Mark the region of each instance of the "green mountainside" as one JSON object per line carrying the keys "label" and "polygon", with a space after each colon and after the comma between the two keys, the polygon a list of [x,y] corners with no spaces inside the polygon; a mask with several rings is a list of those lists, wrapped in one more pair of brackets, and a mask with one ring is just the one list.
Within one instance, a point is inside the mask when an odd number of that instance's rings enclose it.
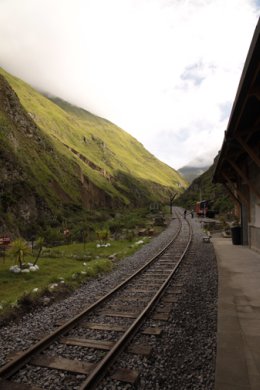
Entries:
{"label": "green mountainside", "polygon": [[183,192],[177,200],[177,204],[189,210],[193,210],[197,201],[202,200],[209,200],[212,202],[210,204],[211,210],[216,210],[220,214],[225,214],[230,212],[234,207],[232,200],[229,194],[225,188],[222,184],[216,184],[212,183],[212,180],[215,167],[215,163],[205,172],[193,181],[189,187]]}
{"label": "green mountainside", "polygon": [[46,97],[24,82],[0,69],[0,208],[0,222],[3,230],[16,230],[20,232],[32,224],[45,224],[49,221],[55,223],[87,210],[96,210],[100,208],[121,208],[141,207],[150,202],[168,203],[170,196],[174,193],[180,193],[187,185],[185,180],[174,170],[151,155],[137,140],[121,129],[107,120],[94,115],[57,98]]}

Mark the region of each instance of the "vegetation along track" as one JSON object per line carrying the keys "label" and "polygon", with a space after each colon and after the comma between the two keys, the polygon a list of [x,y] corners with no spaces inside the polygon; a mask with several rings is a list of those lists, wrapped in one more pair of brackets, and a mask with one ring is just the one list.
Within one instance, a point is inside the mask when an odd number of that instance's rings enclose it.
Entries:
{"label": "vegetation along track", "polygon": [[[75,377],[75,389],[86,389],[95,388],[105,375],[113,370],[109,370],[122,352],[126,350],[130,353],[148,355],[150,351],[149,345],[136,345],[132,342],[135,335],[139,332],[155,335],[160,333],[160,328],[156,327],[143,329],[143,324],[149,317],[155,320],[167,320],[174,297],[173,286],[168,292],[167,288],[189,247],[192,239],[192,231],[189,221],[181,218],[179,212],[175,210],[176,216],[179,222],[179,227],[171,242],[134,274],[107,294],[69,321],[60,325],[54,332],[38,342],[33,346],[20,354],[0,369],[0,389],[7,389],[34,390],[45,387],[41,377],[57,374],[62,371],[71,372]],[[113,379],[131,383],[135,382],[139,374],[136,370],[116,369],[113,373]],[[88,329],[94,330],[97,335],[95,339],[84,337]],[[91,358],[89,362],[89,351],[91,351]],[[179,292],[176,284],[175,293]],[[106,338],[110,332],[110,337]]]}

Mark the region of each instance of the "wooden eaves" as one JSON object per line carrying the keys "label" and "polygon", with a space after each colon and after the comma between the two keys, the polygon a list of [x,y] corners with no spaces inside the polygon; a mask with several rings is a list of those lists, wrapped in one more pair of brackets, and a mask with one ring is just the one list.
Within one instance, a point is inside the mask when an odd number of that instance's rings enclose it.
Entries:
{"label": "wooden eaves", "polygon": [[238,193],[239,183],[245,183],[256,196],[260,198],[260,193],[252,181],[248,176],[248,166],[255,164],[259,169],[260,165],[260,20],[257,24],[244,66],[234,103],[232,109],[227,129],[225,133],[223,144],[219,154],[213,177],[213,182],[218,182],[224,184],[232,194],[238,202],[248,203],[248,201],[242,193]]}

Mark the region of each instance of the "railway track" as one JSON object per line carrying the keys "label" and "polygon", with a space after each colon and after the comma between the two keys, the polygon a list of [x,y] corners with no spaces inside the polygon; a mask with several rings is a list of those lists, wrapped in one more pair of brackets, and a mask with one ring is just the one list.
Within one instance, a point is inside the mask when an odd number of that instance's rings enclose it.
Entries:
{"label": "railway track", "polygon": [[[0,369],[0,390],[34,390],[48,388],[44,386],[37,387],[37,378],[47,376],[51,373],[56,373],[58,378],[60,372],[68,372],[75,377],[75,384],[74,389],[87,389],[96,388],[104,376],[112,372],[111,368],[123,351],[130,353],[148,356],[151,351],[149,345],[134,344],[135,337],[139,332],[149,335],[160,335],[160,329],[156,326],[145,328],[144,323],[149,318],[160,321],[167,320],[173,304],[180,289],[178,285],[168,288],[171,281],[190,245],[192,237],[192,231],[189,221],[178,217],[179,227],[171,242],[136,272],[107,294],[72,319],[62,324],[57,324],[58,328],[53,332],[27,350],[18,354],[15,358]],[[112,376],[113,380],[135,383],[139,374],[138,370],[120,369],[114,369]],[[96,336],[91,338],[86,337],[89,331],[94,332]],[[55,388],[59,388],[58,384]]]}

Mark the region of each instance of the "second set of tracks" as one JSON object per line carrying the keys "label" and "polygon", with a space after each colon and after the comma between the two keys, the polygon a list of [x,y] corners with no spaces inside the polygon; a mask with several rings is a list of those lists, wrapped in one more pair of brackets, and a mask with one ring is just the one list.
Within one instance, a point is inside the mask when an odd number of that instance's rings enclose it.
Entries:
{"label": "second set of tracks", "polygon": [[[168,286],[189,248],[192,240],[192,230],[189,220],[182,219],[175,210],[179,226],[175,235],[169,243],[155,256],[147,261],[144,266],[111,291],[72,319],[61,325],[51,334],[47,336],[9,362],[0,369],[0,389],[24,390],[49,389],[47,385],[42,385],[42,380],[37,380],[37,374],[40,378],[47,374],[52,375],[60,371],[72,373],[75,377],[75,387],[81,390],[96,388],[102,379],[108,374],[110,369],[123,351],[144,355],[149,354],[149,346],[141,345],[134,345],[133,340],[139,332],[155,335],[160,333],[160,329],[156,327],[143,328],[145,321],[149,318],[156,320],[167,320],[174,297],[172,291],[168,291]],[[134,383],[139,374],[136,370],[116,369],[113,374],[113,379]],[[89,329],[99,333],[96,338],[85,338]],[[89,360],[89,350],[94,351],[95,359]],[[73,351],[69,356],[74,356],[69,358],[66,349],[70,347]],[[107,335],[110,331],[114,336],[107,339]],[[175,286],[176,292],[179,286]]]}

